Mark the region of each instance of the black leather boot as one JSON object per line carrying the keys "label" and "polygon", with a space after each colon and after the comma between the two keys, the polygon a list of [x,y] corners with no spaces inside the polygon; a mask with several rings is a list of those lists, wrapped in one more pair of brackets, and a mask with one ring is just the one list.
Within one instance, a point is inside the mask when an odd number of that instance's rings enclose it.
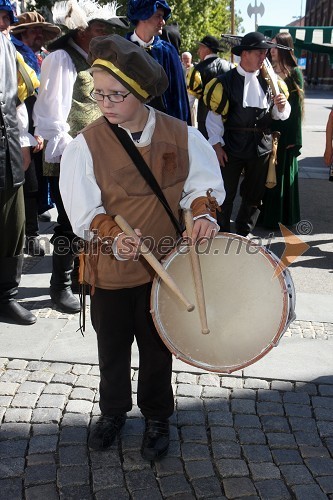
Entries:
{"label": "black leather boot", "polygon": [[144,459],[151,461],[157,460],[161,458],[166,455],[169,447],[169,424],[168,419],[163,419],[159,420],[146,418],[146,425],[141,448],[141,454]]}
{"label": "black leather boot", "polygon": [[250,233],[251,233],[255,226],[258,218],[260,214],[260,210],[257,206],[248,205],[242,202],[242,203],[238,212],[235,223],[236,227],[236,233],[242,236],[246,237]]}
{"label": "black leather boot", "polygon": [[12,257],[4,257],[0,258],[0,315],[7,319],[10,319],[17,324],[24,325],[29,325],[34,324],[37,320],[35,315],[23,307],[17,302],[16,297],[21,277],[24,254]]}
{"label": "black leather boot", "polygon": [[80,302],[74,295],[71,289],[71,275],[73,268],[74,254],[69,253],[62,255],[54,250],[52,257],[52,273],[50,283],[50,296],[55,308],[61,312],[72,314],[76,313],[80,311]]}

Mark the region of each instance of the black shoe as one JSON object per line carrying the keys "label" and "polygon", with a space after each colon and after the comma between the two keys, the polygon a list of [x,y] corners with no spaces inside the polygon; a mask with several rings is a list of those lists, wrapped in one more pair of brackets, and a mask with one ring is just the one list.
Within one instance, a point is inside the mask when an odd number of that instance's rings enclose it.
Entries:
{"label": "black shoe", "polygon": [[43,213],[39,215],[38,214],[38,219],[43,222],[50,222],[51,220],[51,215],[49,211],[47,211]]}
{"label": "black shoe", "polygon": [[74,314],[80,312],[80,303],[78,299],[73,295],[71,288],[68,288],[60,290],[54,290],[50,287],[50,296],[53,303],[56,309],[62,312],[69,314]]}
{"label": "black shoe", "polygon": [[121,428],[124,426],[126,419],[126,414],[123,414],[115,416],[101,416],[97,421],[93,428],[91,429],[88,440],[88,447],[92,450],[99,451],[108,449],[112,445],[115,440],[116,436],[120,433]]}
{"label": "black shoe", "polygon": [[34,314],[27,310],[23,307],[15,300],[11,300],[5,303],[0,303],[0,316],[8,318],[12,320],[17,324],[24,325],[31,325],[37,322],[37,318]]}
{"label": "black shoe", "polygon": [[167,419],[162,420],[146,419],[146,426],[143,438],[141,449],[141,454],[144,459],[151,461],[158,459],[166,455],[168,450],[169,444],[169,423]]}
{"label": "black shoe", "polygon": [[39,239],[35,236],[27,236],[25,240],[25,253],[32,256],[38,256],[42,257],[46,254],[43,248],[40,243]]}

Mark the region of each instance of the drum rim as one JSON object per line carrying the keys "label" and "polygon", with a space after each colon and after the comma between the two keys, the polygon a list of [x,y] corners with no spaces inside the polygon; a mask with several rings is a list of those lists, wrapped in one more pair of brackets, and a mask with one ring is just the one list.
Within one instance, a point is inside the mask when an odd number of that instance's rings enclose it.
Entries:
{"label": "drum rim", "polygon": [[[155,309],[155,305],[158,289],[162,281],[160,277],[155,275],[152,284],[150,299],[150,310],[154,324],[159,336],[170,352],[178,359],[190,365],[210,372],[223,373],[230,373],[241,370],[261,359],[274,347],[278,345],[279,341],[290,323],[288,322],[290,301],[289,294],[284,276],[285,271],[280,264],[280,259],[272,252],[263,246],[253,242],[245,237],[232,233],[219,232],[214,239],[220,239],[229,238],[239,240],[252,247],[256,247],[261,254],[268,260],[274,271],[279,270],[279,274],[275,277],[279,280],[283,297],[283,303],[281,317],[278,329],[275,335],[269,344],[258,354],[240,365],[217,367],[187,357],[174,346],[168,337],[166,337],[160,328],[160,322],[158,320]],[[180,245],[172,249],[170,253],[161,260],[162,266],[167,266],[180,251]],[[295,291],[291,276],[289,273],[289,278],[293,286],[293,291]]]}

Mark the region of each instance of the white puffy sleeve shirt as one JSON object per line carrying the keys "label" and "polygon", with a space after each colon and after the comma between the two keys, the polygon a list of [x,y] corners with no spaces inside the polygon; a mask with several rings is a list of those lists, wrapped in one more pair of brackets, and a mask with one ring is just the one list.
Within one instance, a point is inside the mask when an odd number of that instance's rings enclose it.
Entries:
{"label": "white puffy sleeve shirt", "polygon": [[[61,160],[60,177],[60,189],[63,203],[75,234],[87,240],[91,237],[89,230],[91,222],[96,215],[106,213],[102,203],[101,192],[94,175],[93,160],[89,149],[83,135],[79,134],[66,148]],[[188,127],[189,174],[185,182],[180,205],[182,209],[190,208],[192,201],[201,196],[206,196],[206,191],[211,188],[219,206],[224,202],[225,192],[219,164],[214,150],[198,130],[193,127]],[[150,144],[155,125],[155,111],[150,107],[150,114],[139,143],[135,143],[139,148]]]}

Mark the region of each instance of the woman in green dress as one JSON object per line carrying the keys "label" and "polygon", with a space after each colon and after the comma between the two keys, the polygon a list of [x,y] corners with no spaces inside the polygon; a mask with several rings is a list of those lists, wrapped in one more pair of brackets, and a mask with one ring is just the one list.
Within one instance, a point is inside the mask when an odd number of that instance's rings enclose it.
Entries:
{"label": "woman in green dress", "polygon": [[281,132],[277,153],[277,162],[276,169],[277,185],[271,189],[267,189],[264,197],[261,218],[262,225],[267,228],[278,229],[280,223],[287,226],[296,225],[300,220],[300,214],[298,180],[298,158],[302,145],[302,134],[301,125],[303,113],[304,97],[304,83],[302,73],[298,67],[293,48],[293,41],[291,35],[287,32],[277,34],[272,41],[292,49],[288,50],[276,48],[270,49],[270,56],[273,67],[278,76],[284,80],[288,87],[289,93],[289,102],[291,106],[291,115],[286,121],[276,121],[274,129]]}

